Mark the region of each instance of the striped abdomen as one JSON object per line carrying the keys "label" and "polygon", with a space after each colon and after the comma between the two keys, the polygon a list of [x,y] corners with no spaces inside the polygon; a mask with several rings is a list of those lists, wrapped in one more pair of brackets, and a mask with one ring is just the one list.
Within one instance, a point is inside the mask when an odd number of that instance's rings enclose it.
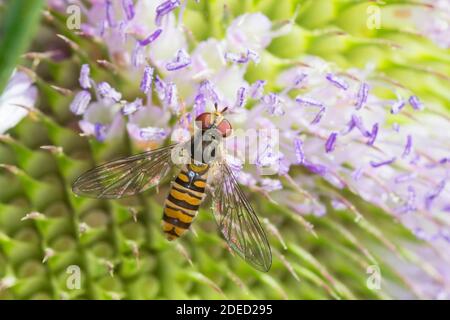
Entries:
{"label": "striped abdomen", "polygon": [[209,166],[205,164],[199,165],[190,164],[183,167],[175,180],[172,184],[169,194],[165,202],[162,226],[168,240],[173,240],[181,236],[190,226],[193,220],[196,216],[200,205],[203,201],[205,197],[205,189]]}

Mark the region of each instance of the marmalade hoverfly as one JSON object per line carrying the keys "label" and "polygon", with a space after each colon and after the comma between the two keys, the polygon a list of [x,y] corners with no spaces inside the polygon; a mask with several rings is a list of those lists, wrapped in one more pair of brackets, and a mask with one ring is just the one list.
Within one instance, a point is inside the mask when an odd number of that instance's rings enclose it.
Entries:
{"label": "marmalade hoverfly", "polygon": [[[158,185],[174,165],[173,155],[176,150],[188,151],[188,156],[172,183],[164,206],[162,228],[168,240],[175,240],[188,230],[206,196],[206,191],[210,192],[212,199],[212,209],[219,229],[230,247],[241,257],[256,269],[267,272],[271,267],[272,259],[270,246],[265,233],[253,208],[239,185],[233,172],[221,155],[217,137],[222,138],[228,137],[232,131],[231,124],[224,118],[223,114],[227,108],[219,112],[216,105],[216,111],[211,113],[206,112],[199,115],[196,119],[201,128],[198,135],[193,135],[187,143],[175,144],[105,163],[82,174],[73,184],[73,192],[78,195],[96,198],[115,199],[135,195]],[[204,152],[196,152],[210,148],[210,156],[206,158]]]}

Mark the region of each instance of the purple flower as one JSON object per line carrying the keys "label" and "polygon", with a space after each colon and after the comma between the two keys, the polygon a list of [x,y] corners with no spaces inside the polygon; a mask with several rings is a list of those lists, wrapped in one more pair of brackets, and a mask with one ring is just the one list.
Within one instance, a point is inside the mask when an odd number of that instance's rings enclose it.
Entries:
{"label": "purple flower", "polygon": [[411,153],[412,145],[412,136],[410,133],[407,137],[407,141],[403,152],[402,157],[403,158],[407,156]]}
{"label": "purple flower", "polygon": [[321,107],[319,111],[314,118],[311,123],[313,125],[318,124],[321,120],[326,110],[326,108],[325,107]]}
{"label": "purple flower", "polygon": [[270,114],[276,116],[280,116],[284,114],[284,111],[282,107],[282,102],[278,94],[274,93],[269,93],[262,98],[263,103],[265,104]]}
{"label": "purple flower", "polygon": [[402,110],[405,105],[405,101],[403,100],[398,100],[392,105],[391,110],[391,114],[397,114]]}
{"label": "purple flower", "polygon": [[163,17],[172,11],[179,6],[180,6],[180,0],[168,0],[159,5],[156,9],[156,14],[155,23],[157,26],[161,26],[161,24]]}
{"label": "purple flower", "polygon": [[256,63],[260,63],[260,58],[258,54],[254,51],[249,49],[247,49],[246,54],[238,54],[230,52],[225,53],[225,59],[228,61],[240,64],[244,64],[249,62],[251,60]]}
{"label": "purple flower", "polygon": [[235,105],[236,108],[239,108],[244,106],[246,102],[247,92],[246,88],[244,87],[242,87],[238,89]]}
{"label": "purple flower", "polygon": [[193,107],[195,114],[195,116],[197,116],[205,112],[206,108],[206,100],[204,95],[200,93],[198,94],[197,94],[194,100],[194,107]]}
{"label": "purple flower", "polygon": [[147,94],[151,91],[153,76],[154,70],[152,67],[148,66],[146,66],[144,70],[144,73],[141,82],[140,86],[140,90],[144,93]]}
{"label": "purple flower", "polygon": [[102,142],[106,139],[108,132],[108,128],[106,125],[99,123],[95,123],[94,126],[94,133],[95,137],[98,141]]}
{"label": "purple flower", "polygon": [[369,86],[367,83],[361,83],[357,96],[357,102],[356,100],[355,106],[357,110],[361,109],[367,101],[368,96],[370,87]]}
{"label": "purple flower", "polygon": [[297,164],[303,164],[305,161],[305,154],[303,150],[303,142],[299,138],[295,138],[294,141],[295,154],[297,162]]}
{"label": "purple flower", "polygon": [[416,196],[416,192],[413,186],[408,186],[408,195],[406,203],[401,207],[396,209],[396,212],[399,214],[403,214],[416,211],[417,209],[416,204],[415,206]]}
{"label": "purple flower", "polygon": [[108,26],[112,28],[116,26],[115,18],[114,14],[114,10],[113,5],[111,0],[106,0],[105,4],[106,8],[106,21],[108,25]]}
{"label": "purple flower", "polygon": [[323,104],[320,102],[314,99],[306,97],[303,97],[299,95],[295,99],[295,101],[304,106],[322,107],[323,107]]}
{"label": "purple flower", "polygon": [[191,59],[187,52],[183,49],[180,49],[177,53],[177,54],[174,60],[166,64],[166,69],[169,71],[173,71],[181,69],[186,67],[190,65],[191,63]]}
{"label": "purple flower", "polygon": [[164,101],[166,97],[166,83],[157,75],[156,75],[154,80],[155,82],[155,91],[157,92],[158,96],[161,101]]}
{"label": "purple flower", "polygon": [[256,80],[251,86],[249,92],[250,90],[250,96],[254,99],[260,99],[263,97],[264,91],[264,86],[266,85],[266,81],[262,80]]}
{"label": "purple flower", "polygon": [[129,103],[126,103],[122,108],[122,114],[127,116],[132,114],[139,110],[143,105],[142,99],[138,98],[134,101]]}
{"label": "purple flower", "polygon": [[328,168],[325,166],[320,164],[309,162],[311,161],[305,160],[303,164],[303,166],[313,173],[322,176],[326,176],[324,175],[328,172]]}
{"label": "purple flower", "polygon": [[414,110],[423,110],[424,108],[423,104],[422,103],[417,96],[413,95],[414,96],[410,96],[409,101],[408,99],[410,105],[412,106]]}
{"label": "purple flower", "polygon": [[117,102],[121,100],[122,96],[121,93],[120,93],[113,88],[106,82],[102,82],[98,84],[97,88],[99,95],[103,98],[107,99],[111,99]]}
{"label": "purple flower", "polygon": [[384,166],[389,165],[395,162],[396,161],[396,157],[394,157],[387,160],[385,160],[378,162],[374,161],[370,161],[370,165],[374,168],[378,168]]}
{"label": "purple flower", "polygon": [[372,127],[372,128],[369,139],[367,142],[367,145],[372,146],[373,146],[377,137],[378,133],[379,127],[378,123],[375,123]]}
{"label": "purple flower", "polygon": [[139,67],[144,64],[145,60],[145,47],[144,47],[138,42],[136,42],[136,44],[131,54],[131,62],[132,66],[137,67]]}
{"label": "purple flower", "polygon": [[121,1],[122,5],[122,8],[127,19],[129,21],[133,19],[135,15],[135,9],[134,4],[132,0],[123,0]]}
{"label": "purple flower", "polygon": [[302,73],[298,75],[294,78],[294,87],[298,87],[307,77],[307,74],[306,73]]}
{"label": "purple flower", "polygon": [[143,47],[144,47],[150,44],[156,40],[161,34],[163,30],[164,29],[159,28],[157,29],[147,37],[144,39],[139,41],[139,45]]}
{"label": "purple flower", "polygon": [[326,75],[326,79],[331,83],[337,87],[343,90],[347,90],[349,87],[348,83],[331,73],[329,73]]}
{"label": "purple flower", "polygon": [[210,81],[206,80],[200,84],[199,90],[198,88],[199,93],[203,95],[206,99],[214,103],[219,103],[219,99],[218,95]]}
{"label": "purple flower", "polygon": [[178,93],[177,86],[173,83],[171,82],[166,85],[166,96],[165,94],[166,101],[165,101],[168,107],[175,113],[179,113],[180,111],[180,105],[178,102]]}
{"label": "purple flower", "polygon": [[351,119],[347,126],[347,128],[344,132],[343,134],[351,133],[350,132],[355,128],[357,128],[363,136],[369,138],[371,137],[371,133],[366,129],[363,123],[363,121],[361,117],[357,115],[353,114],[352,113]]}
{"label": "purple flower", "polygon": [[446,184],[446,180],[442,180],[434,190],[432,190],[426,194],[425,199],[425,206],[429,211],[432,205],[432,204],[435,200],[442,192],[445,188]]}
{"label": "purple flower", "polygon": [[70,111],[76,115],[83,115],[86,110],[91,100],[91,94],[87,91],[83,90],[76,94],[70,106]]}
{"label": "purple flower", "polygon": [[339,134],[336,132],[334,132],[330,134],[326,142],[325,147],[326,152],[329,153],[333,151],[334,151],[336,143],[337,135]]}
{"label": "purple flower", "polygon": [[91,88],[90,69],[89,65],[87,64],[83,64],[80,72],[79,81],[81,88],[86,89],[87,89]]}

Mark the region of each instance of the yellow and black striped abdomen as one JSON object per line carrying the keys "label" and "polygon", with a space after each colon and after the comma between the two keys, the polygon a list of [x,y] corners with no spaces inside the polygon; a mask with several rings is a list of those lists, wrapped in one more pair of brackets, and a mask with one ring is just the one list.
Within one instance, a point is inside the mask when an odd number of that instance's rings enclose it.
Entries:
{"label": "yellow and black striped abdomen", "polygon": [[206,183],[209,166],[204,164],[200,165],[189,164],[191,165],[184,166],[173,183],[165,203],[162,226],[168,240],[173,240],[181,236],[184,232],[188,230],[193,220],[196,216],[199,208],[205,197],[205,193]]}

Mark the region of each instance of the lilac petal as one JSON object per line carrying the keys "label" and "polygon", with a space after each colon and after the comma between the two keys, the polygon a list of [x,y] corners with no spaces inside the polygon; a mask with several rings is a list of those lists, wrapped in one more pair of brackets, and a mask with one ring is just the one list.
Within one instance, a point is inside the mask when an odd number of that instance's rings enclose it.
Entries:
{"label": "lilac petal", "polygon": [[297,161],[297,164],[303,164],[305,160],[305,155],[303,149],[303,142],[299,138],[295,138],[297,139],[294,139],[294,143],[295,153]]}
{"label": "lilac petal", "polygon": [[70,106],[70,108],[71,112],[77,115],[83,115],[86,110],[91,100],[91,94],[87,91],[83,90],[76,94]]}
{"label": "lilac petal", "polygon": [[148,66],[145,66],[143,77],[140,84],[140,89],[143,93],[148,94],[150,91],[152,86],[152,82],[154,70],[152,67]]}
{"label": "lilac petal", "polygon": [[409,134],[407,137],[407,141],[403,152],[402,157],[403,158],[407,156],[411,153],[412,147],[412,136]]}
{"label": "lilac petal", "polygon": [[83,64],[80,72],[79,81],[80,85],[83,89],[87,89],[91,88],[90,69],[89,65],[87,64]]}
{"label": "lilac petal", "polygon": [[168,134],[165,129],[161,128],[153,127],[148,127],[146,128],[141,128],[140,131],[140,138],[147,141],[160,140],[161,140],[165,139],[168,135]]}
{"label": "lilac petal", "polygon": [[442,180],[436,188],[428,193],[427,194],[425,198],[425,208],[426,206],[427,210],[430,210],[431,206],[433,202],[441,193],[445,188],[446,184],[446,180]]}
{"label": "lilac petal", "polygon": [[180,0],[168,0],[159,5],[156,9],[156,13],[155,24],[160,27],[162,20],[162,18],[169,13],[179,6],[180,6]]}
{"label": "lilac petal", "polygon": [[173,71],[181,69],[186,67],[190,65],[191,63],[191,59],[187,52],[183,49],[180,49],[177,53],[176,58],[172,61],[166,64],[166,69],[169,71]]}
{"label": "lilac petal", "polygon": [[334,133],[331,133],[327,140],[325,145],[326,153],[330,153],[330,152],[334,151],[336,143],[338,133],[336,132],[332,132]]}
{"label": "lilac petal", "polygon": [[122,114],[126,116],[130,115],[134,113],[140,109],[143,105],[143,103],[142,99],[138,98],[133,102],[132,102],[125,104],[121,110]]}
{"label": "lilac petal", "polygon": [[331,73],[329,73],[326,75],[326,79],[331,83],[337,87],[343,90],[347,90],[349,87],[349,86],[345,81],[340,78],[336,76]]}
{"label": "lilac petal", "polygon": [[246,88],[245,87],[241,87],[238,89],[237,96],[235,104],[236,105],[234,106],[239,108],[244,106],[246,102],[247,92]]}
{"label": "lilac petal", "polygon": [[361,109],[367,101],[368,95],[370,88],[368,84],[366,83],[362,83],[359,89],[357,96],[357,100],[355,104],[355,106],[357,110]]}
{"label": "lilac petal", "polygon": [[250,96],[254,99],[261,99],[264,93],[264,86],[266,85],[266,81],[262,80],[258,80],[254,82],[250,88]]}
{"label": "lilac petal", "polygon": [[415,110],[423,110],[424,108],[424,106],[417,96],[414,95],[409,98],[409,103],[413,108]]}
{"label": "lilac petal", "polygon": [[393,158],[386,160],[380,162],[370,161],[370,165],[374,168],[378,168],[387,165],[389,165],[395,162],[396,161],[396,157],[393,157]]}
{"label": "lilac petal", "polygon": [[156,40],[159,37],[163,30],[160,28],[158,28],[151,34],[146,38],[142,40],[139,41],[139,44],[143,47],[144,47],[150,44]]}
{"label": "lilac petal", "polygon": [[306,97],[301,97],[300,95],[295,98],[295,101],[304,106],[322,107],[323,107],[323,104],[320,102],[314,99]]}
{"label": "lilac petal", "polygon": [[325,107],[321,107],[321,108],[311,123],[312,125],[317,124],[320,122],[324,114],[326,109]]}
{"label": "lilac petal", "polygon": [[132,0],[122,0],[122,8],[128,21],[132,20],[134,18],[135,14],[135,9],[134,4]]}
{"label": "lilac petal", "polygon": [[391,110],[391,114],[397,114],[402,110],[405,105],[405,101],[403,100],[398,100],[392,105]]}
{"label": "lilac petal", "polygon": [[115,27],[116,23],[115,24],[114,9],[111,0],[106,0],[105,7],[106,5],[106,20],[108,24],[109,27]]}
{"label": "lilac petal", "polygon": [[378,133],[379,127],[378,123],[375,123],[372,127],[372,128],[369,139],[367,142],[367,145],[372,146],[373,146],[377,137]]}
{"label": "lilac petal", "polygon": [[98,141],[102,142],[106,139],[108,128],[107,126],[100,123],[95,123],[94,126],[94,133],[95,137]]}
{"label": "lilac petal", "polygon": [[117,102],[121,100],[122,96],[121,93],[120,93],[113,88],[106,82],[102,82],[98,84],[97,88],[99,95],[103,97],[104,98],[109,98]]}

